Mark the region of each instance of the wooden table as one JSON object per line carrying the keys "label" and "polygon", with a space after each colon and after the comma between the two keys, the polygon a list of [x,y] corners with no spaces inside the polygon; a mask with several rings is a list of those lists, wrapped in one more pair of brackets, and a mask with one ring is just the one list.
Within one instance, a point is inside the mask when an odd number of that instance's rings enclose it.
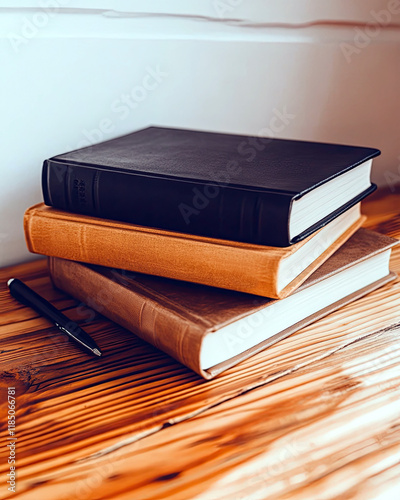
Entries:
{"label": "wooden table", "polygon": [[[400,498],[400,286],[399,280],[334,313],[235,367],[213,381],[206,382],[170,358],[51,286],[43,259],[0,271],[1,405],[2,444],[7,443],[7,387],[16,387],[16,493],[7,492],[8,453],[2,445],[0,498],[65,500],[116,499],[120,500],[171,499],[223,500],[256,499],[345,499]],[[6,290],[6,280],[13,276],[21,278],[83,326],[103,348],[104,359],[96,359],[85,355],[33,311],[16,303]],[[369,227],[400,238],[400,195],[390,194],[384,197],[374,196],[364,205]],[[400,247],[393,252],[392,269],[400,273]]]}

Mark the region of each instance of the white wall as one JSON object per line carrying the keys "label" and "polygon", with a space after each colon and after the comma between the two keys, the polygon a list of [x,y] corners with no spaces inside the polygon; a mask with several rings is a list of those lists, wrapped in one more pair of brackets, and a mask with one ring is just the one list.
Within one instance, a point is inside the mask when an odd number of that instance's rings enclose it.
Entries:
{"label": "white wall", "polygon": [[[22,225],[23,213],[28,206],[41,201],[40,174],[43,159],[84,145],[87,141],[98,142],[153,124],[252,134],[269,127],[272,117],[284,115],[278,136],[378,147],[384,152],[374,165],[374,180],[386,185],[400,179],[400,145],[398,140],[400,115],[400,0],[321,1],[317,0],[269,1],[262,0],[168,1],[163,0],[123,1],[90,1],[44,0],[40,2],[16,0],[0,3],[1,174],[0,195],[0,267],[32,258],[25,248]],[[131,94],[131,109],[121,101]]]}

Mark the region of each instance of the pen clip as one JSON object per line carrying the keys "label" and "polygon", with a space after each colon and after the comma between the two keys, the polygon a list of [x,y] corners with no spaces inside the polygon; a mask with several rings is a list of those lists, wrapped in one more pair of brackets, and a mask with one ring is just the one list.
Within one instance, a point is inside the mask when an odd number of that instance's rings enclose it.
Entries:
{"label": "pen clip", "polygon": [[56,325],[61,331],[69,336],[69,337],[83,345],[83,346],[88,347],[85,343],[80,340],[77,336],[73,335],[73,333],[68,330],[64,327],[57,323],[55,323],[55,327]]}

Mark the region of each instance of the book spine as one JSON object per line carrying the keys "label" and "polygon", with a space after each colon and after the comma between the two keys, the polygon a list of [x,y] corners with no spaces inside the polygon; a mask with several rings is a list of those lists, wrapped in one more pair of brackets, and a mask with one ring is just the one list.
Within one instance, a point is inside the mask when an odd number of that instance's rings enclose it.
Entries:
{"label": "book spine", "polygon": [[144,273],[270,297],[278,297],[277,286],[277,274],[282,252],[264,250],[265,247],[231,244],[195,237],[187,237],[173,233],[144,230],[127,224],[107,222],[97,219],[34,206],[27,210],[24,217],[24,226],[27,245],[31,252],[82,262]]}
{"label": "book spine", "polygon": [[44,199],[46,204],[63,210],[115,220],[191,234],[270,246],[283,247],[290,245],[288,225],[292,195],[286,194],[253,190],[216,182],[199,182],[170,178],[165,178],[133,172],[101,169],[84,165],[69,164],[53,160],[47,160],[44,165],[42,178]]}
{"label": "book spine", "polygon": [[[200,353],[202,338],[205,332],[204,327],[196,324],[189,318],[166,307],[156,299],[152,299],[147,288],[145,294],[139,287],[135,291],[132,279],[128,289],[124,284],[126,279],[123,272],[115,270],[112,279],[103,275],[88,267],[75,262],[50,257],[48,264],[51,278],[54,285],[138,336],[143,340],[163,351],[181,363],[187,366],[207,380],[212,377],[200,368]],[[84,287],[78,285],[82,282],[86,283]]]}

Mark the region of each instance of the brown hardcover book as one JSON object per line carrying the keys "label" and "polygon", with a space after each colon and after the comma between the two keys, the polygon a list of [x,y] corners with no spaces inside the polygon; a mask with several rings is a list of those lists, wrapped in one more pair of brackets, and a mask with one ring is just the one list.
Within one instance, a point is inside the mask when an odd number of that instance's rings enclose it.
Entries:
{"label": "brown hardcover book", "polygon": [[[389,271],[389,260],[392,246],[396,244],[397,240],[361,228],[350,240],[318,269],[296,292],[283,300],[273,300],[242,293],[180,281],[123,271],[56,258],[49,258],[50,275],[55,286],[99,310],[102,314],[131,331],[192,369],[206,379],[210,379],[224,370],[346,304],[372,291],[393,279],[395,275]],[[102,301],[99,297],[99,290],[106,299]]]}
{"label": "brown hardcover book", "polygon": [[360,214],[360,204],[355,206],[306,239],[290,247],[280,248],[215,239],[151,228],[66,212],[39,204],[28,209],[25,214],[24,223],[27,246],[31,252],[77,261],[133,271],[181,280],[273,298],[284,298],[295,290],[353,234],[359,229],[364,219]]}

